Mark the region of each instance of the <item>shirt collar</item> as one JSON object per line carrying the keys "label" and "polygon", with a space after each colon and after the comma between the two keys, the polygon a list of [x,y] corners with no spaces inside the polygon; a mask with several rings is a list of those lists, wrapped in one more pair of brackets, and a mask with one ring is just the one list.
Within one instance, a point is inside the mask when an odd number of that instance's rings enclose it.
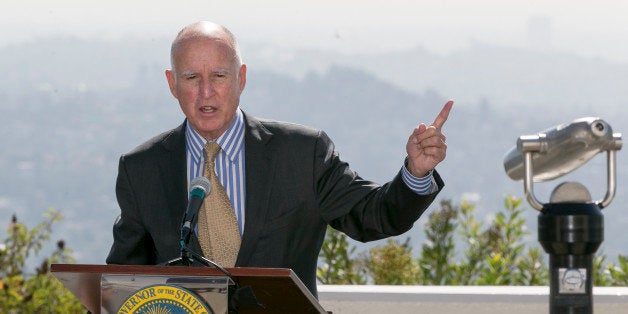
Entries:
{"label": "shirt collar", "polygon": [[[239,107],[236,111],[236,116],[229,127],[216,141],[231,162],[235,162],[238,158],[239,154],[243,147],[244,135],[244,117]],[[207,141],[191,127],[189,123],[186,123],[186,133],[185,131],[187,151],[195,162],[199,162],[204,156],[204,147]]]}

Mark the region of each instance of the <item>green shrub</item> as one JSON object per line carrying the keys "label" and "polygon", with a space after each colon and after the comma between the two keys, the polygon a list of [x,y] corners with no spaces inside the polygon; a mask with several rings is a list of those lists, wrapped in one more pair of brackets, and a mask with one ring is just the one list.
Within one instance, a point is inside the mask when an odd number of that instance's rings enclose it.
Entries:
{"label": "green shrub", "polygon": [[25,267],[28,258],[38,254],[45,243],[49,240],[53,224],[61,219],[61,214],[50,208],[45,215],[46,219],[30,230],[13,215],[11,222],[8,228],[8,236],[0,247],[0,312],[5,313],[83,313],[87,311],[70,292],[64,288],[60,282],[49,273],[49,265],[53,263],[74,263],[70,249],[66,248],[63,241],[58,241],[56,249],[49,257],[44,259],[34,274],[26,274]]}

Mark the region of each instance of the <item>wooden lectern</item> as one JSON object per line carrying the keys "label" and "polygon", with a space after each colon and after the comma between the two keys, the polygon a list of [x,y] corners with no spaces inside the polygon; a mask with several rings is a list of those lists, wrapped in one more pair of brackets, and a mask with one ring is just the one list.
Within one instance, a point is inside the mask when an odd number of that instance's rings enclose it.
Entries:
{"label": "wooden lectern", "polygon": [[[63,283],[91,313],[112,312],[103,310],[101,283],[106,276],[124,278],[132,278],[133,284],[149,285],[153,284],[153,278],[181,278],[181,276],[199,278],[224,278],[225,274],[215,268],[203,267],[162,266],[118,265],[90,265],[68,264],[52,264],[51,271],[55,277]],[[238,313],[327,313],[292,270],[288,269],[258,268],[228,268],[232,281],[239,287],[250,287],[257,301],[256,307],[249,305],[238,307]],[[211,299],[205,301],[211,304]]]}

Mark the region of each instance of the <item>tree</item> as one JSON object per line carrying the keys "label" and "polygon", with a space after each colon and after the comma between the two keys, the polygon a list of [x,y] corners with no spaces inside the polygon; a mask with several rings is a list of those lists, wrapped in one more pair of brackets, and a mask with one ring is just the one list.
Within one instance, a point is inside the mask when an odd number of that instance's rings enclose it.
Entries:
{"label": "tree", "polygon": [[[394,240],[388,240],[386,244],[371,248],[368,253],[358,254],[359,258],[355,262],[350,258],[356,248],[350,246],[345,235],[333,230],[327,234],[321,255],[324,267],[319,267],[317,274],[321,283],[352,283],[371,282],[379,284],[466,285],[549,285],[549,267],[544,260],[545,255],[538,245],[529,245],[523,240],[529,233],[525,228],[523,200],[508,195],[504,200],[504,208],[497,211],[493,220],[486,223],[478,221],[474,215],[475,205],[464,201],[458,206],[454,206],[450,200],[442,200],[439,208],[430,213],[424,231],[427,238],[415,260],[413,256],[409,238],[401,244]],[[628,257],[620,255],[617,264],[612,263],[604,264],[606,256],[602,254],[596,257],[593,264],[594,282],[595,286],[628,285]],[[360,280],[347,280],[352,274],[360,274]],[[369,275],[365,279],[362,274]]]}
{"label": "tree", "polygon": [[488,237],[484,236],[483,224],[477,221],[474,215],[475,205],[467,202],[463,201],[459,208],[460,212],[458,219],[460,226],[459,234],[463,239],[462,243],[467,246],[464,252],[465,261],[454,267],[454,277],[453,284],[465,285],[469,285],[477,282],[484,266],[483,262],[490,252],[490,248],[488,244]]}
{"label": "tree", "polygon": [[[338,233],[328,233],[321,255],[330,260],[330,247],[335,248],[333,255],[337,256],[334,263],[323,263],[332,266],[324,269],[319,268],[319,281],[326,283],[322,278],[343,274],[343,270],[334,268],[344,265],[352,265],[354,273],[356,265],[363,265],[370,280],[376,284],[466,285],[540,285],[547,284],[549,277],[541,252],[538,247],[526,248],[523,239],[527,233],[524,228],[522,201],[513,197],[507,197],[504,202],[504,209],[498,211],[493,221],[486,227],[474,217],[475,206],[465,201],[459,206],[454,206],[450,200],[441,201],[440,208],[430,213],[424,231],[426,238],[417,259],[413,258],[409,237],[402,245],[394,240],[388,240],[386,245],[371,248],[367,254],[361,254],[357,263],[348,262],[349,255],[342,252],[343,248],[349,246],[344,235],[342,239],[335,239]],[[460,248],[459,243],[464,246],[462,252],[455,250]],[[356,249],[352,246],[351,253]]]}
{"label": "tree", "polygon": [[324,284],[364,284],[366,281],[360,266],[350,255],[353,254],[356,248],[350,245],[345,234],[328,226],[326,237],[319,255],[321,265],[317,267],[317,279]]}
{"label": "tree", "polygon": [[44,259],[34,274],[26,274],[25,267],[27,259],[39,253],[45,242],[49,240],[53,224],[62,218],[60,214],[53,209],[49,209],[45,215],[46,220],[40,223],[30,230],[13,215],[8,230],[8,235],[0,249],[0,313],[84,313],[85,309],[71,293],[65,289],[61,283],[49,273],[49,267],[50,263],[74,263],[70,249],[66,248],[63,241],[58,241],[56,249],[49,257]]}
{"label": "tree", "polygon": [[484,233],[484,242],[489,248],[485,260],[485,266],[475,284],[484,285],[542,285],[547,284],[549,279],[547,267],[543,261],[542,256],[538,247],[530,248],[526,250],[523,237],[529,233],[524,230],[525,221],[522,216],[524,210],[521,206],[522,200],[509,195],[504,201],[504,209],[497,213],[489,228]]}
{"label": "tree", "polygon": [[611,263],[606,267],[613,281],[613,285],[618,286],[628,286],[628,256],[618,255],[618,266]]}
{"label": "tree", "polygon": [[[547,271],[538,248],[529,248],[526,252],[523,238],[527,233],[524,228],[525,220],[521,217],[523,210],[520,206],[521,200],[508,196],[504,202],[504,209],[497,212],[493,221],[486,227],[473,216],[475,206],[464,201],[459,207],[453,206],[450,200],[443,200],[439,209],[430,214],[425,230],[427,244],[422,244],[422,250],[419,260],[422,271],[421,284],[440,285],[541,285],[548,281]],[[456,251],[456,242],[465,245],[462,254]]]}
{"label": "tree", "polygon": [[412,250],[409,244],[409,237],[402,245],[391,239],[388,240],[386,245],[382,246],[378,246],[371,248],[369,257],[365,259],[365,265],[368,272],[372,279],[374,284],[383,285],[400,285],[415,284],[420,270],[418,266],[413,259],[412,254]]}
{"label": "tree", "polygon": [[451,275],[454,273],[455,242],[454,233],[459,223],[457,221],[458,215],[458,211],[452,206],[451,201],[445,200],[440,203],[442,209],[432,212],[429,216],[428,221],[424,232],[426,236],[426,242],[422,246],[422,253],[418,261],[421,271],[421,275],[418,282],[425,285],[447,285],[456,283]]}

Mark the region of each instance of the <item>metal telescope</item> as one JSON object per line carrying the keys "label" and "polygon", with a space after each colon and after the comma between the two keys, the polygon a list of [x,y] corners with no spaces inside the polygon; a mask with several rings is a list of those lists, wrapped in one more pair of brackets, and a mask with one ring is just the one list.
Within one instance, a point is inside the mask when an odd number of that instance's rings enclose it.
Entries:
{"label": "metal telescope", "polygon": [[[554,127],[534,135],[523,135],[518,138],[517,145],[508,152],[503,160],[506,174],[513,180],[523,180],[526,199],[532,207],[540,211],[538,218],[538,233],[539,241],[550,257],[550,313],[593,313],[592,286],[592,269],[593,257],[603,240],[604,227],[601,209],[607,207],[613,199],[616,189],[616,151],[622,148],[621,134],[613,132],[609,124],[599,118],[587,117]],[[590,194],[585,186],[577,182],[566,182],[558,185],[553,191],[549,203],[541,203],[534,194],[533,182],[548,181],[562,176],[578,168],[601,152],[607,152],[607,192],[603,199],[593,202]]]}
{"label": "metal telescope", "polygon": [[517,146],[512,148],[506,155],[504,161],[505,171],[511,179],[524,182],[524,191],[527,199],[533,208],[541,210],[543,206],[535,197],[533,191],[533,182],[549,181],[564,175],[580,167],[599,153],[607,151],[607,193],[603,200],[596,202],[602,208],[607,207],[614,196],[616,188],[616,161],[615,154],[622,146],[621,134],[612,132],[610,125],[598,118],[588,117],[574,120],[570,123],[565,123],[534,135],[522,135],[517,141]]}

